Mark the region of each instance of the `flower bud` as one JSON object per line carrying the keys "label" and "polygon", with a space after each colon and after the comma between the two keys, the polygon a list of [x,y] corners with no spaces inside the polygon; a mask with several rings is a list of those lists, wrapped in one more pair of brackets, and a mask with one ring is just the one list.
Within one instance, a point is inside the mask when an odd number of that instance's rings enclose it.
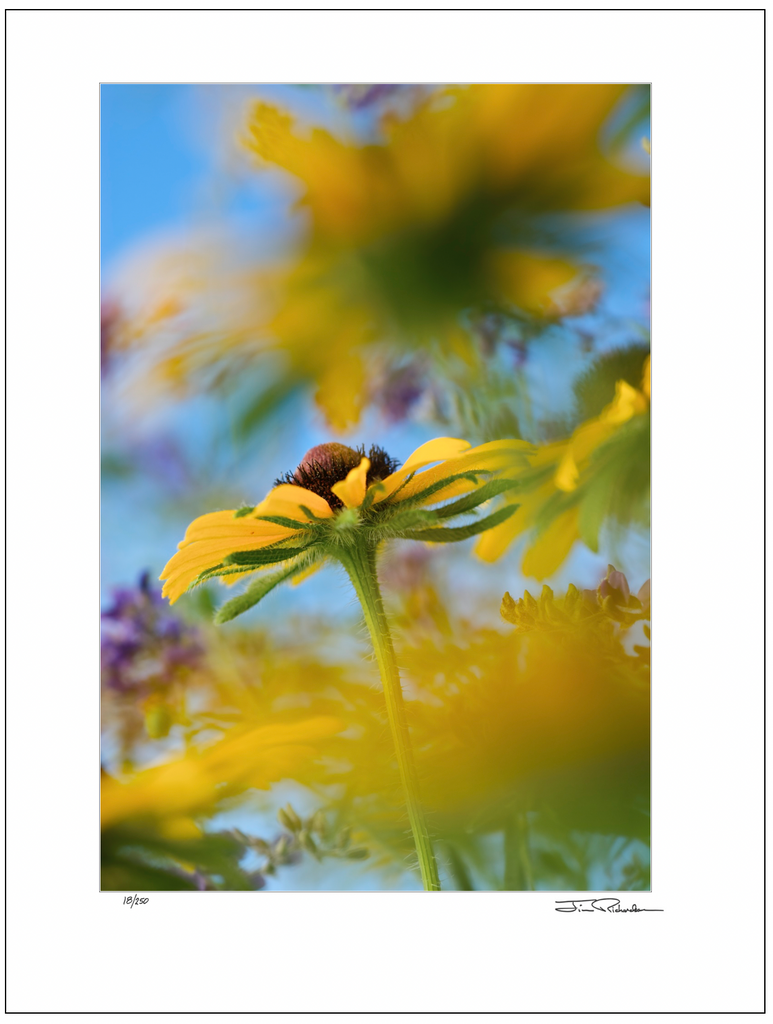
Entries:
{"label": "flower bud", "polygon": [[286,808],[280,808],[277,815],[280,823],[291,832],[299,832],[303,823],[289,803]]}

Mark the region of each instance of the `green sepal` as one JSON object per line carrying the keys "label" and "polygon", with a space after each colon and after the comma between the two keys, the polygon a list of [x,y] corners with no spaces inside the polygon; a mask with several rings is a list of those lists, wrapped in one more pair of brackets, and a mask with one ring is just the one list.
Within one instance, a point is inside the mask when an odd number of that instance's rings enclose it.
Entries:
{"label": "green sepal", "polygon": [[415,476],[417,471],[415,470],[410,473],[407,476],[397,488],[392,493],[387,500],[391,503],[394,499],[396,495],[408,485]]}
{"label": "green sepal", "polygon": [[384,524],[376,527],[377,532],[382,529],[386,529],[390,531],[400,531],[425,527],[438,522],[438,514],[434,510],[412,509],[408,508],[399,512]]}
{"label": "green sepal", "polygon": [[269,593],[279,585],[308,568],[314,559],[301,561],[293,565],[267,575],[263,575],[253,581],[243,593],[227,601],[217,612],[214,619],[215,624],[220,625],[231,620],[255,606]]}
{"label": "green sepal", "polygon": [[223,559],[223,565],[230,566],[234,565],[248,567],[266,565],[290,559],[295,557],[308,549],[301,547],[289,548],[277,547],[268,547],[252,551],[234,552]]}
{"label": "green sepal", "polygon": [[186,590],[191,591],[198,586],[207,582],[212,579],[244,572],[247,571],[242,567],[235,567],[227,566],[220,564],[202,572],[189,586]]}
{"label": "green sepal", "polygon": [[308,530],[313,528],[313,524],[281,516],[256,516],[256,521],[265,521],[277,525],[296,530]]}
{"label": "green sepal", "polygon": [[234,512],[233,517],[235,519],[244,517],[249,515],[254,511],[256,506],[243,506]]}
{"label": "green sepal", "polygon": [[306,505],[299,505],[299,507],[303,513],[307,516],[308,520],[313,523],[326,523],[330,517],[317,517]]}
{"label": "green sepal", "polygon": [[[391,500],[387,507],[401,508],[408,508],[424,501],[433,494],[438,492],[453,483],[461,479],[469,479],[473,484],[477,484],[477,479],[483,472],[491,472],[483,470],[479,471],[472,470],[451,475],[440,480],[432,484],[408,498],[403,499],[393,504]],[[393,493],[391,498],[395,498]],[[400,493],[396,490],[395,494]]]}
{"label": "green sepal", "polygon": [[517,509],[520,505],[507,505],[488,516],[466,526],[453,528],[447,527],[434,528],[423,530],[407,531],[401,534],[402,538],[435,543],[453,542],[460,541],[484,532],[506,521]]}
{"label": "green sepal", "polygon": [[489,480],[474,492],[436,510],[439,517],[443,519],[470,512],[486,501],[518,486],[518,482],[514,480],[503,479]]}
{"label": "green sepal", "polygon": [[368,487],[365,497],[360,507],[360,512],[365,512],[371,507],[374,502],[377,495],[386,488],[381,480],[376,480],[373,484]]}

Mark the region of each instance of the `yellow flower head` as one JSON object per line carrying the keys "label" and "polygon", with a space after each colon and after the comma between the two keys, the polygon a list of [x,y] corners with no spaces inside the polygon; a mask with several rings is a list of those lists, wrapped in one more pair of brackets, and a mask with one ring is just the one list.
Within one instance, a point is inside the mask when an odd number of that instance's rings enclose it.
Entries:
{"label": "yellow flower head", "polygon": [[616,381],[614,399],[596,416],[579,425],[569,438],[539,446],[527,471],[518,475],[518,510],[514,515],[480,538],[476,547],[477,554],[486,562],[500,558],[515,539],[528,533],[533,534],[522,563],[522,573],[540,580],[551,576],[565,560],[577,540],[583,540],[591,550],[598,551],[598,534],[604,520],[611,517],[621,522],[635,521],[644,493],[649,494],[649,416],[651,396],[650,360],[647,356],[643,370],[641,388],[634,388],[624,380]]}
{"label": "yellow flower head", "polygon": [[257,507],[209,513],[194,520],[159,578],[166,581],[162,592],[173,604],[189,587],[216,576],[231,578],[273,566],[280,570],[259,577],[246,594],[228,603],[220,612],[219,621],[224,621],[252,606],[279,583],[308,571],[314,564],[356,543],[374,548],[384,539],[400,537],[431,542],[463,540],[499,524],[517,510],[515,504],[461,526],[446,527],[445,520],[472,513],[488,499],[512,489],[514,482],[503,474],[527,463],[532,447],[521,440],[503,440],[472,447],[466,441],[439,437],[419,447],[400,468],[384,450],[373,445],[368,453],[333,442],[311,448],[294,472],[281,478]]}

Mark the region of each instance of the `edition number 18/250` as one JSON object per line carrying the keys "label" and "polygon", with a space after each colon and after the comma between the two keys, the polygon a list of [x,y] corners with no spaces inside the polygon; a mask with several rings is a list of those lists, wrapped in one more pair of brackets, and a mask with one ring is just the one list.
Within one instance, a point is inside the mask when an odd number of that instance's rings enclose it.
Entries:
{"label": "edition number 18/250", "polygon": [[132,907],[139,904],[147,904],[149,901],[149,897],[139,897],[135,894],[134,896],[129,895],[124,897],[123,903],[124,905],[128,904]]}

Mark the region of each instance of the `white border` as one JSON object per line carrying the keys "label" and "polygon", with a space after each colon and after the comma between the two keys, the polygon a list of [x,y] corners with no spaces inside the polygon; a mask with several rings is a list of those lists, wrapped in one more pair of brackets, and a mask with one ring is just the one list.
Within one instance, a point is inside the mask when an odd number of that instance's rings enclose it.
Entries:
{"label": "white border", "polygon": [[[613,11],[603,11],[72,11],[12,11],[7,14],[9,484],[8,1007],[9,1011],[759,1011],[762,1007],[762,558],[762,11]],[[404,894],[153,895],[146,908],[125,909],[120,895],[95,892],[95,673],[98,507],[97,451],[98,85],[99,81],[652,81],[654,101],[654,575],[656,602],[654,758],[655,892],[637,902],[666,908],[662,915],[554,914],[552,894]]]}

